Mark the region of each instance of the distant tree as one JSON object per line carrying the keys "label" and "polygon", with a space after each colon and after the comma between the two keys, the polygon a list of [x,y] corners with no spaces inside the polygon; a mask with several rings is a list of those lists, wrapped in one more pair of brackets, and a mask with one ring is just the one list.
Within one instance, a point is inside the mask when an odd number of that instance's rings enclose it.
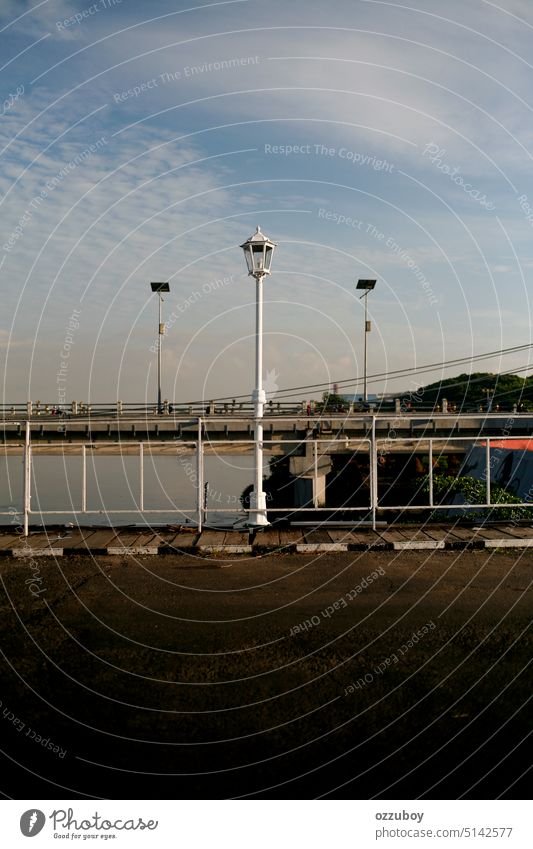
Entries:
{"label": "distant tree", "polygon": [[344,411],[348,409],[348,404],[346,400],[343,396],[327,392],[323,392],[322,401],[317,403],[315,406],[315,410],[319,412],[331,412]]}
{"label": "distant tree", "polygon": [[449,404],[455,405],[458,409],[468,407],[476,408],[480,406],[485,407],[487,403],[487,390],[491,393],[493,409],[496,405],[508,408],[514,404],[523,404],[526,410],[533,401],[533,378],[523,378],[514,374],[476,373],[468,374],[464,373],[455,377],[447,378],[418,389],[418,393],[423,399],[424,405],[442,405],[442,399],[446,398]]}

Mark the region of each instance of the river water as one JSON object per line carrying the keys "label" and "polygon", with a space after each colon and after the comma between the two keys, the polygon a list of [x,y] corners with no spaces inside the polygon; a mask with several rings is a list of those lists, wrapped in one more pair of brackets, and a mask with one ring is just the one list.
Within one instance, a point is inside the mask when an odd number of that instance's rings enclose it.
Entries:
{"label": "river water", "polygon": [[[86,509],[94,512],[82,513],[82,460],[80,456],[34,456],[32,462],[32,491],[30,524],[73,524],[88,525],[173,524],[197,521],[198,488],[195,456],[145,455],[143,465],[144,512],[139,509],[141,505],[140,495],[141,477],[139,456],[94,456],[87,454]],[[242,490],[253,481],[253,456],[205,456],[204,461],[204,495],[207,511],[207,522],[211,525],[228,526],[246,517],[239,500]],[[0,457],[0,512],[20,511],[23,501],[23,460],[21,456]],[[0,524],[8,524],[16,518],[0,515]],[[52,510],[54,515],[42,515]],[[162,511],[153,514],[147,510]]]}

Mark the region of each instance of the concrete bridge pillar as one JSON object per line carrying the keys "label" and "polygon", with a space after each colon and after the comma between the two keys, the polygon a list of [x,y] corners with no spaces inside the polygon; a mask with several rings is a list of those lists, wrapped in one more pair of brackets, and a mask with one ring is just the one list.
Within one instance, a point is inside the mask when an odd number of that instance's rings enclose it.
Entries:
{"label": "concrete bridge pillar", "polygon": [[296,507],[321,507],[326,505],[326,476],[331,469],[332,463],[330,454],[318,454],[316,441],[307,439],[305,447],[305,456],[291,457],[289,463],[289,472],[298,479],[294,483],[294,503]]}

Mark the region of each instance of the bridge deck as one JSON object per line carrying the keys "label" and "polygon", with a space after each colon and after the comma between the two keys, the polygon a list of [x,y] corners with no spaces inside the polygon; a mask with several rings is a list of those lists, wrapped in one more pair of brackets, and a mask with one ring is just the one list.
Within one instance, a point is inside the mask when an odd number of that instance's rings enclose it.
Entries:
{"label": "bridge deck", "polygon": [[[118,442],[121,452],[126,450],[124,443],[140,441],[153,444],[151,450],[165,443],[185,449],[197,440],[200,429],[202,440],[216,444],[216,450],[236,450],[229,443],[253,440],[254,417],[213,415],[201,418],[168,416],[138,418],[125,416],[113,417],[89,417],[77,416],[58,420],[50,416],[6,418],[0,418],[0,444],[8,448],[20,449],[23,443],[28,422],[32,444],[43,443],[52,451],[55,444],[91,442],[99,446]],[[370,439],[373,431],[377,438],[394,439],[399,437],[416,440],[432,438],[526,436],[533,436],[533,414],[488,413],[470,414],[416,413],[407,414],[351,415],[337,413],[326,416],[283,415],[279,416],[265,415],[263,419],[265,443],[310,438],[333,441]]]}
{"label": "bridge deck", "polygon": [[193,528],[172,529],[88,528],[68,529],[44,532],[34,531],[26,538],[13,534],[12,529],[4,528],[0,530],[0,555],[17,557],[23,559],[39,556],[82,555],[118,555],[197,554],[200,560],[208,556],[260,555],[277,551],[296,553],[326,553],[344,551],[388,550],[392,551],[409,550],[429,551],[439,549],[454,550],[468,548],[533,548],[533,527],[502,524],[476,527],[434,525],[414,526],[391,526],[374,530],[360,526],[353,529],[300,529],[280,530],[269,528],[263,531],[205,530],[200,534]]}

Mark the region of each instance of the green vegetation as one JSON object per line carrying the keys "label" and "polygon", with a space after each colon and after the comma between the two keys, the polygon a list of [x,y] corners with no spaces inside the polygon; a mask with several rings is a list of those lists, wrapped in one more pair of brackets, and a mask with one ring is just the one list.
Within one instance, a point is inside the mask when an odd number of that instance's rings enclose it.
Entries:
{"label": "green vegetation", "polygon": [[[533,410],[533,375],[524,378],[515,374],[503,374],[484,372],[476,372],[471,374],[464,373],[423,386],[412,392],[398,392],[398,398],[403,399],[404,405],[415,408],[421,406],[427,408],[442,406],[442,400],[447,399],[449,407],[464,411],[476,411],[480,408],[486,409],[488,398],[492,398],[493,411],[498,405],[503,410],[511,410],[515,403],[520,411]],[[321,400],[314,401],[314,409],[317,414],[330,412],[347,411],[349,405],[345,396],[324,392]],[[392,398],[387,403],[392,404]]]}
{"label": "green vegetation", "polygon": [[340,395],[327,392],[323,392],[322,401],[318,402],[315,402],[315,412],[319,413],[332,412],[347,411],[349,405],[344,397]]}
{"label": "green vegetation", "polygon": [[[453,504],[452,508],[461,509],[462,504],[486,504],[487,490],[486,481],[467,476],[456,477],[448,475],[436,474],[433,478],[433,493],[434,503],[443,504],[452,503],[456,495],[461,496],[461,503]],[[469,510],[467,515],[469,519],[489,518],[495,521],[513,520],[517,521],[530,518],[530,509],[510,506],[498,507],[493,506],[474,511]],[[491,503],[519,504],[522,499],[493,482],[491,488]],[[418,483],[422,492],[429,493],[429,474],[423,478],[422,483]],[[436,518],[442,518],[442,511],[436,511]]]}
{"label": "green vegetation", "polygon": [[442,404],[442,398],[446,398],[449,404],[462,408],[486,406],[487,400],[487,389],[490,394],[494,393],[493,402],[493,409],[498,404],[506,408],[510,408],[515,404],[522,404],[525,410],[533,408],[533,376],[524,378],[514,374],[472,373],[444,379],[426,386],[418,390],[417,394],[422,398],[422,405],[427,406]]}

